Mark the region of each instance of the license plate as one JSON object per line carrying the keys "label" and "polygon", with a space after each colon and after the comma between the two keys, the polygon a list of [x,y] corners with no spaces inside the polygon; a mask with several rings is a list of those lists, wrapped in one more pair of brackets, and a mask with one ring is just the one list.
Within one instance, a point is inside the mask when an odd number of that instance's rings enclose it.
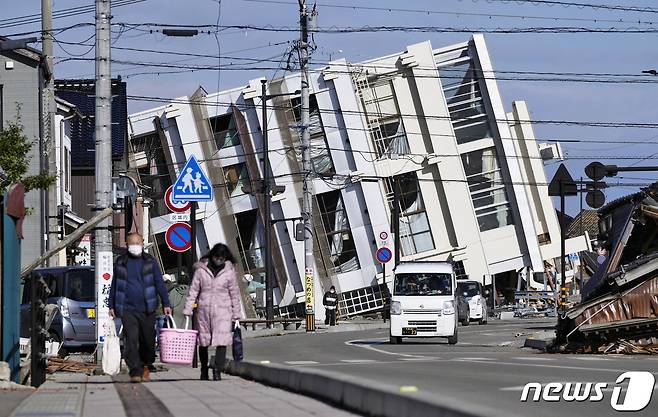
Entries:
{"label": "license plate", "polygon": [[87,318],[95,318],[96,314],[96,310],[94,309],[87,309]]}
{"label": "license plate", "polygon": [[402,335],[417,335],[417,329],[413,327],[403,327],[402,330]]}

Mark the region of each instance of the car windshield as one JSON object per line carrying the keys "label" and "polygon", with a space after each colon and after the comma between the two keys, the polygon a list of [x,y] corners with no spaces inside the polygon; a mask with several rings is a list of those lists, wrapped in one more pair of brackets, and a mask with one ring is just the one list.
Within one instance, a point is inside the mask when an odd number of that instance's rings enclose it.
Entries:
{"label": "car windshield", "polygon": [[452,295],[452,275],[443,273],[416,273],[412,274],[396,274],[395,278],[394,295],[409,296],[423,296],[448,295]]}
{"label": "car windshield", "polygon": [[458,283],[458,293],[466,297],[472,297],[480,294],[479,286],[477,283],[473,282],[466,282],[464,283]]}
{"label": "car windshield", "polygon": [[95,283],[94,272],[91,270],[73,270],[66,273],[65,284],[65,291],[64,293],[65,297],[75,301],[81,301],[86,302],[91,301],[95,301]]}

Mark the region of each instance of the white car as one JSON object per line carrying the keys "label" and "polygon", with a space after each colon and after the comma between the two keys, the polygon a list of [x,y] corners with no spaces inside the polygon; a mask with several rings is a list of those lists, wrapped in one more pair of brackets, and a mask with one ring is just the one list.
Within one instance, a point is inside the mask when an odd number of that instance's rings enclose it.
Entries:
{"label": "white car", "polygon": [[487,296],[488,291],[484,291],[481,283],[476,281],[459,281],[457,285],[457,295],[463,297],[469,306],[469,319],[472,321],[477,321],[481,324],[487,324],[487,317],[488,313],[486,296]]}
{"label": "white car", "polygon": [[400,264],[396,267],[391,300],[390,317],[390,343],[395,344],[402,343],[402,338],[447,337],[450,344],[458,343],[456,301],[455,297],[456,283],[451,262],[409,262]]}

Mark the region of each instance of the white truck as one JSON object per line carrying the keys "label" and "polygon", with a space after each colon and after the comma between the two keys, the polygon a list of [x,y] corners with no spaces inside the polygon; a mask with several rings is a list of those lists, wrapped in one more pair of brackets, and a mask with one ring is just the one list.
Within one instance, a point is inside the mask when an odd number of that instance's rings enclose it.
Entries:
{"label": "white truck", "polygon": [[390,309],[390,344],[400,344],[403,337],[414,338],[439,337],[447,337],[449,344],[456,344],[458,340],[457,324],[458,320],[455,294],[456,288],[456,282],[452,264],[448,262],[406,262],[398,265],[395,270],[393,284]]}

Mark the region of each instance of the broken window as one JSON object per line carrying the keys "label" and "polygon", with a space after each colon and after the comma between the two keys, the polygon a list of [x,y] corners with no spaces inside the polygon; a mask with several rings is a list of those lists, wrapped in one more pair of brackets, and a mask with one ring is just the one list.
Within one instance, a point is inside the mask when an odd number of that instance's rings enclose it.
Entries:
{"label": "broken window", "polygon": [[140,183],[150,188],[150,192],[149,197],[155,200],[151,209],[151,216],[156,217],[166,215],[171,212],[166,206],[164,202],[164,195],[168,187],[172,185],[170,168],[167,164],[163,148],[158,133],[154,132],[149,134],[133,137],[130,141],[134,155],[137,160],[138,171],[140,179]]}
{"label": "broken window", "polygon": [[466,57],[459,60],[458,63],[440,68],[440,76],[453,127],[458,144],[462,144],[481,139],[491,137],[491,132],[479,83],[479,78],[470,58]]}
{"label": "broken window", "polygon": [[235,121],[231,112],[208,119],[210,124],[214,140],[218,149],[221,149],[229,147],[240,145],[240,139],[239,134],[235,125]]}
{"label": "broken window", "polygon": [[373,79],[365,78],[357,82],[357,88],[360,94],[371,138],[377,157],[405,154],[409,153],[410,149],[395,95],[392,77],[381,77]]}
{"label": "broken window", "polygon": [[405,256],[433,250],[435,247],[417,176],[416,172],[411,172],[387,179],[385,182],[385,186],[389,203],[389,208],[393,213],[394,195],[394,188],[397,180],[399,188],[400,236],[400,241],[402,253]]}
{"label": "broken window", "polygon": [[241,163],[229,166],[223,168],[228,196],[235,196],[243,194],[242,187],[250,184],[250,180],[247,169],[246,164]]}
{"label": "broken window", "polygon": [[316,198],[321,215],[326,237],[330,250],[330,258],[334,267],[334,273],[338,274],[358,270],[360,266],[355,245],[344,204],[341,196],[341,192],[337,190],[317,195]]}
{"label": "broken window", "polygon": [[[309,125],[311,152],[311,162],[314,173],[321,174],[326,174],[335,173],[334,167],[326,141],[325,134],[317,101],[315,95],[309,95]],[[298,97],[291,99],[292,113],[292,118],[298,126],[301,122],[301,99]],[[294,125],[294,130],[300,142],[299,129]],[[301,149],[297,156],[301,161]]]}
{"label": "broken window", "polygon": [[494,148],[488,148],[467,153],[462,155],[463,164],[472,200],[480,230],[485,231],[513,224],[511,209],[497,156]]}
{"label": "broken window", "polygon": [[251,294],[265,284],[265,277],[264,252],[265,248],[264,241],[264,229],[261,220],[258,215],[258,211],[256,209],[235,214],[235,219],[238,230],[237,243],[240,253],[240,257],[244,270],[253,277],[253,281],[249,285],[248,289]]}

